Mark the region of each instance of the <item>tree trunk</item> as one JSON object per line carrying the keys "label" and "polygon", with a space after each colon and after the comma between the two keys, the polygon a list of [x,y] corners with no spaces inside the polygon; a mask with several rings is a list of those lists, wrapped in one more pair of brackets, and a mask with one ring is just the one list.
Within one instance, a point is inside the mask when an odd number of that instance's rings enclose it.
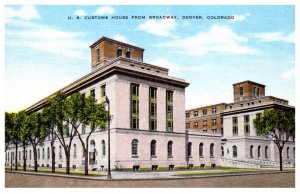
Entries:
{"label": "tree trunk", "polygon": [[33,146],[33,150],[34,160],[34,171],[38,172],[36,171],[38,171],[37,162],[37,151],[35,146]]}
{"label": "tree trunk", "polygon": [[69,152],[66,151],[66,155],[65,153],[66,157],[66,174],[70,174],[70,156]]}
{"label": "tree trunk", "polygon": [[26,146],[23,146],[23,171],[26,171],[26,161],[27,157],[26,156]]}
{"label": "tree trunk", "polygon": [[280,162],[280,171],[282,171],[283,170],[282,165],[282,150],[283,149],[279,148],[279,152]]}
{"label": "tree trunk", "polygon": [[88,143],[88,137],[86,140],[86,149],[84,150],[85,152],[85,174],[87,177],[88,173],[88,167],[89,163],[88,165],[89,158],[89,154],[88,149],[89,151],[88,146],[89,148]]}
{"label": "tree trunk", "polygon": [[15,153],[16,151],[15,158],[15,170],[18,170],[17,160],[18,158],[18,144],[15,144]]}
{"label": "tree trunk", "polygon": [[54,142],[51,142],[51,151],[52,165],[52,173],[55,173],[55,157],[54,146]]}

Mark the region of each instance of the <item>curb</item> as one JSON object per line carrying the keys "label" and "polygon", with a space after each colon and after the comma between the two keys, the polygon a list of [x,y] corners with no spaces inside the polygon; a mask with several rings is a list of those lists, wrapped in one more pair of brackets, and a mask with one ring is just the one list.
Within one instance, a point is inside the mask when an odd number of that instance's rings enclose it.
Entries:
{"label": "curb", "polygon": [[86,180],[107,181],[133,181],[154,180],[164,180],[185,179],[191,179],[212,178],[220,177],[237,176],[245,176],[249,175],[266,174],[270,174],[291,173],[295,173],[295,171],[275,171],[270,172],[266,171],[255,172],[239,173],[217,174],[207,175],[185,175],[181,177],[175,175],[171,175],[174,177],[168,177],[162,178],[164,177],[152,178],[126,178],[122,179],[118,178],[107,179],[103,179],[99,177],[88,177],[72,175],[56,174],[45,173],[29,172],[23,172],[9,171],[5,171],[5,173],[15,173],[20,174],[35,175],[40,176],[57,177],[66,178],[77,179]]}

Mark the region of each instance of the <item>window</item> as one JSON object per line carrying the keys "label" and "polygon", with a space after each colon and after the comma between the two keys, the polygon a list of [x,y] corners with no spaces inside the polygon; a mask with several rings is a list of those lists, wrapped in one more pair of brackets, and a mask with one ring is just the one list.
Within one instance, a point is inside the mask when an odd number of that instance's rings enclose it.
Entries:
{"label": "window", "polygon": [[62,159],[62,148],[63,147],[59,146],[59,159]]}
{"label": "window", "polygon": [[253,87],[252,96],[255,97],[256,95],[256,87]]}
{"label": "window", "polygon": [[225,135],[224,134],[224,130],[225,129],[221,128],[221,136]]}
{"label": "window", "polygon": [[186,129],[189,129],[190,127],[190,123],[186,123]]}
{"label": "window", "polygon": [[46,158],[45,157],[45,151],[43,147],[42,152],[42,159]]}
{"label": "window", "polygon": [[211,129],[212,133],[216,133],[217,131],[217,129],[212,129],[212,131]]}
{"label": "window", "polygon": [[131,128],[134,129],[138,129],[139,127],[139,85],[137,84],[131,84],[131,116]]}
{"label": "window", "polygon": [[259,96],[260,91],[258,87],[257,90],[256,96],[259,97]]}
{"label": "window", "polygon": [[173,142],[171,141],[169,141],[167,146],[168,154],[168,158],[172,158],[173,156],[172,152]]}
{"label": "window", "polygon": [[102,156],[105,156],[106,154],[106,149],[105,142],[103,139],[101,142],[102,152]]}
{"label": "window", "polygon": [[236,158],[237,156],[237,146],[234,145],[233,148],[233,157]]}
{"label": "window", "polygon": [[149,111],[149,126],[150,130],[154,131],[157,130],[157,88],[150,87],[149,90],[149,108],[150,106]]}
{"label": "window", "polygon": [[207,115],[207,109],[203,109],[202,111],[203,115]]}
{"label": "window", "polygon": [[130,50],[128,48],[126,51],[126,58],[130,58],[131,57],[130,54]]}
{"label": "window", "polygon": [[188,112],[186,112],[186,118],[189,118],[190,117],[190,113]]}
{"label": "window", "polygon": [[73,147],[73,157],[76,158],[77,156],[76,144],[74,144]]}
{"label": "window", "polygon": [[98,47],[96,50],[96,61],[97,63],[100,62],[100,49]]}
{"label": "window", "polygon": [[293,158],[295,158],[295,146],[293,149]]}
{"label": "window", "polygon": [[217,113],[217,107],[212,107],[212,113]]}
{"label": "window", "polygon": [[132,156],[138,156],[138,140],[137,139],[133,139],[131,143],[131,152]]}
{"label": "window", "polygon": [[243,96],[243,87],[240,87],[240,96]]}
{"label": "window", "polygon": [[203,151],[204,145],[205,144],[201,143],[199,145],[199,157],[204,157]]}
{"label": "window", "polygon": [[201,131],[204,133],[207,133],[207,130],[205,129]]}
{"label": "window", "polygon": [[173,132],[173,91],[168,91],[167,89],[166,94],[166,105],[167,107],[166,106],[167,113],[166,111],[167,125],[167,131],[169,132]]}
{"label": "window", "polygon": [[39,161],[40,159],[40,149],[38,147],[38,151],[37,155],[39,155],[37,157]]}
{"label": "window", "polygon": [[194,128],[198,128],[198,121],[194,121]]}
{"label": "window", "polygon": [[31,160],[31,149],[29,152],[29,160]]}
{"label": "window", "polygon": [[221,117],[220,120],[221,124],[223,124],[223,117]]}
{"label": "window", "polygon": [[207,126],[207,120],[203,120],[202,123],[203,126]]}
{"label": "window", "polygon": [[122,55],[122,49],[120,48],[118,48],[117,53],[117,57],[121,57]]}
{"label": "window", "polygon": [[187,154],[189,158],[192,158],[192,142],[189,142],[188,145],[187,153],[188,152]]}
{"label": "window", "polygon": [[86,126],[83,122],[82,124],[82,134],[85,134],[86,132]]}
{"label": "window", "polygon": [[194,117],[197,117],[198,115],[198,110],[195,110],[194,113]]}
{"label": "window", "polygon": [[152,140],[151,142],[150,149],[150,153],[151,157],[156,157],[156,140]]}
{"label": "window", "polygon": [[287,148],[287,158],[289,158],[289,152],[290,148],[288,146]]}
{"label": "window", "polygon": [[233,136],[237,136],[238,134],[238,118],[236,117],[232,117],[232,121],[233,131]]}
{"label": "window", "polygon": [[224,157],[224,148],[225,147],[221,146],[222,157]]}
{"label": "window", "polygon": [[47,159],[50,159],[50,148],[48,146],[47,151]]}
{"label": "window", "polygon": [[217,123],[217,122],[216,118],[212,118],[212,125],[216,125]]}
{"label": "window", "polygon": [[257,119],[260,119],[262,115],[262,113],[257,113],[256,116]]}
{"label": "window", "polygon": [[214,158],[214,144],[212,142],[210,145],[210,157],[213,158]]}
{"label": "window", "polygon": [[250,132],[250,121],[249,123],[250,120],[249,115],[244,115],[244,132],[246,136],[248,136]]}
{"label": "window", "polygon": [[261,156],[261,146],[258,146],[258,150],[257,155],[259,159]]}
{"label": "window", "polygon": [[21,151],[19,151],[19,160],[21,160]]}
{"label": "window", "polygon": [[93,90],[90,90],[90,95],[94,97],[95,99],[95,89],[91,89]]}
{"label": "window", "polygon": [[106,92],[106,85],[102,85],[100,88],[100,101],[101,103],[105,102]]}
{"label": "window", "polygon": [[266,146],[265,149],[265,158],[268,158],[268,146]]}
{"label": "window", "polygon": [[250,148],[250,158],[253,158],[253,145],[251,145]]}

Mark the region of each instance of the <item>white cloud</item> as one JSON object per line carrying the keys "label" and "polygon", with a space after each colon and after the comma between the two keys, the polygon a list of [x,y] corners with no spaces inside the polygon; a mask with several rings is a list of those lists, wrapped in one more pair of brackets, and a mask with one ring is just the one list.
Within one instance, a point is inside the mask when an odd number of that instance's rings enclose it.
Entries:
{"label": "white cloud", "polygon": [[10,6],[6,8],[6,19],[8,20],[12,18],[18,18],[24,20],[41,19],[41,17],[37,10],[34,6],[30,5],[26,5],[22,6],[18,9],[16,9]]}
{"label": "white cloud", "polygon": [[159,45],[159,46],[174,49],[174,51],[184,55],[199,56],[203,55],[216,54],[231,54],[235,55],[244,54],[258,54],[258,51],[246,45],[245,45],[248,41],[247,37],[237,34],[231,30],[228,26],[213,25],[207,32],[201,32],[193,36],[183,38],[175,40],[170,41]]}
{"label": "white cloud", "polygon": [[115,13],[115,9],[114,9],[110,6],[102,6],[98,8],[95,13],[96,14],[100,15],[113,14]]}
{"label": "white cloud", "polygon": [[[86,35],[85,33],[77,32],[65,31],[52,27],[44,25],[37,24],[31,21],[24,21],[23,18],[10,18],[9,22],[7,23],[7,27],[5,33],[5,42],[6,46],[10,46],[18,48],[26,48],[33,49],[50,53],[60,55],[71,57],[78,59],[88,59],[84,52],[88,44],[88,43],[82,40]],[[10,8],[10,12],[13,13],[19,10]],[[21,10],[31,10],[34,8],[21,8]],[[18,29],[10,30],[12,26]]]}
{"label": "white cloud", "polygon": [[252,35],[259,40],[267,42],[281,42],[294,43],[295,41],[295,32],[289,33],[291,34],[286,34],[286,35],[281,32],[269,32],[265,33],[256,33]]}
{"label": "white cloud", "polygon": [[285,71],[280,74],[280,77],[288,79],[291,79],[295,77],[295,68],[290,68],[292,69],[289,69]]}
{"label": "white cloud", "polygon": [[86,12],[85,11],[81,9],[82,10],[76,10],[74,13],[74,15],[79,16],[85,16],[86,14]]}
{"label": "white cloud", "polygon": [[140,30],[145,31],[151,34],[158,35],[156,36],[173,37],[177,37],[171,33],[176,27],[177,25],[175,21],[176,20],[170,19],[167,20],[163,20],[159,21],[155,20],[148,20],[144,23],[140,24],[137,28],[137,30]]}
{"label": "white cloud", "polygon": [[246,13],[248,14],[240,15],[234,15],[234,19],[229,21],[233,22],[240,22],[245,20],[247,19],[245,18],[250,16],[250,13]]}

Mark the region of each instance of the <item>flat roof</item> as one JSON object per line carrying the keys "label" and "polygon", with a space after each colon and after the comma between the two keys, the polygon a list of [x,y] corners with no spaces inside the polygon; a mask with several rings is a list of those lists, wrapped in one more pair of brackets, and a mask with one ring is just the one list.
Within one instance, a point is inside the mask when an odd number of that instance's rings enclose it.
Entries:
{"label": "flat roof", "polygon": [[145,51],[144,50],[144,49],[130,44],[119,41],[103,36],[104,37],[102,37],[90,45],[90,48],[92,48],[101,42],[106,40],[107,41],[113,42],[119,44],[134,48],[141,50]]}

